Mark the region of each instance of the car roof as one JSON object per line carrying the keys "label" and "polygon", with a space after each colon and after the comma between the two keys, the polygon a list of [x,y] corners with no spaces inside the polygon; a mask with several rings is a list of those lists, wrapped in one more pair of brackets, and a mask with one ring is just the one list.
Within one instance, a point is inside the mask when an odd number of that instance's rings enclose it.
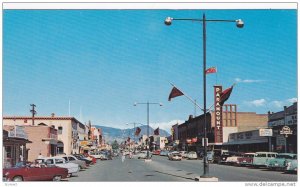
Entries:
{"label": "car roof", "polygon": [[276,152],[256,152],[256,154],[263,154],[265,153],[270,154],[268,153],[275,154],[279,154]]}

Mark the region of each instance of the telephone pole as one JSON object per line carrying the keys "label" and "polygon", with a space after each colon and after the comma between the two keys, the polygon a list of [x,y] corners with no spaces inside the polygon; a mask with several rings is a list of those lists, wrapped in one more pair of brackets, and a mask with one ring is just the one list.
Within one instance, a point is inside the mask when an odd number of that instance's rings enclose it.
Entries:
{"label": "telephone pole", "polygon": [[31,107],[32,105],[32,110],[29,111],[32,113],[32,124],[34,127],[34,117],[36,113],[35,109],[36,105],[34,104],[30,104]]}

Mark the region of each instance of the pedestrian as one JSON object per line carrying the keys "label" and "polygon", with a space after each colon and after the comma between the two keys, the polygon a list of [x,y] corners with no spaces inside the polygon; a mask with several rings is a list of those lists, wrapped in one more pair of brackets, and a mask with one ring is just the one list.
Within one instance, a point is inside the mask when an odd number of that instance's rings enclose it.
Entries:
{"label": "pedestrian", "polygon": [[125,153],[123,153],[122,156],[122,162],[126,161],[125,160]]}

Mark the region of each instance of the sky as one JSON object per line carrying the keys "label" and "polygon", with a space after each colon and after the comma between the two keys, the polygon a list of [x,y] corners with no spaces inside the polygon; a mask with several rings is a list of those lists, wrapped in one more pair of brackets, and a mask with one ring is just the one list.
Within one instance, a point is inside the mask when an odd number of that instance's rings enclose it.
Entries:
{"label": "sky", "polygon": [[[194,105],[183,96],[167,101],[172,87],[168,82],[172,83],[203,107],[203,51],[202,22],[188,21],[174,21],[170,27],[164,24],[165,17],[201,19],[204,12],[207,19],[227,19],[231,20],[242,19],[246,25],[242,29],[236,28],[235,23],[207,22],[207,67],[217,67],[217,74],[207,74],[207,107],[213,104],[213,86],[219,84],[225,89],[237,82],[226,104],[237,104],[238,112],[255,112],[259,114],[265,114],[269,111],[275,112],[283,110],[284,105],[288,106],[297,100],[297,10],[274,10],[270,9],[252,10],[225,10],[3,10],[3,17],[3,116],[30,116],[30,104],[36,104],[37,116],[50,116],[52,112],[57,116],[68,116],[70,102],[70,114],[83,123],[91,121],[93,125],[101,125],[119,128],[127,128],[126,124],[133,122],[147,124],[147,108],[145,104],[134,106],[134,102],[143,103],[163,103],[163,107],[156,104],[150,105],[150,125],[154,128],[159,127],[170,132],[171,125],[184,122],[190,115],[194,115]],[[202,114],[198,108],[196,115]]]}

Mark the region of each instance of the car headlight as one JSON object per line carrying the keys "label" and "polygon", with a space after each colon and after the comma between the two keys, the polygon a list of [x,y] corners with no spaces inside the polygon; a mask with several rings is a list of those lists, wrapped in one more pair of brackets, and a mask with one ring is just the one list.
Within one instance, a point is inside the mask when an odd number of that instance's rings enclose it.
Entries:
{"label": "car headlight", "polygon": [[3,175],[6,176],[7,176],[11,173],[7,172]]}

